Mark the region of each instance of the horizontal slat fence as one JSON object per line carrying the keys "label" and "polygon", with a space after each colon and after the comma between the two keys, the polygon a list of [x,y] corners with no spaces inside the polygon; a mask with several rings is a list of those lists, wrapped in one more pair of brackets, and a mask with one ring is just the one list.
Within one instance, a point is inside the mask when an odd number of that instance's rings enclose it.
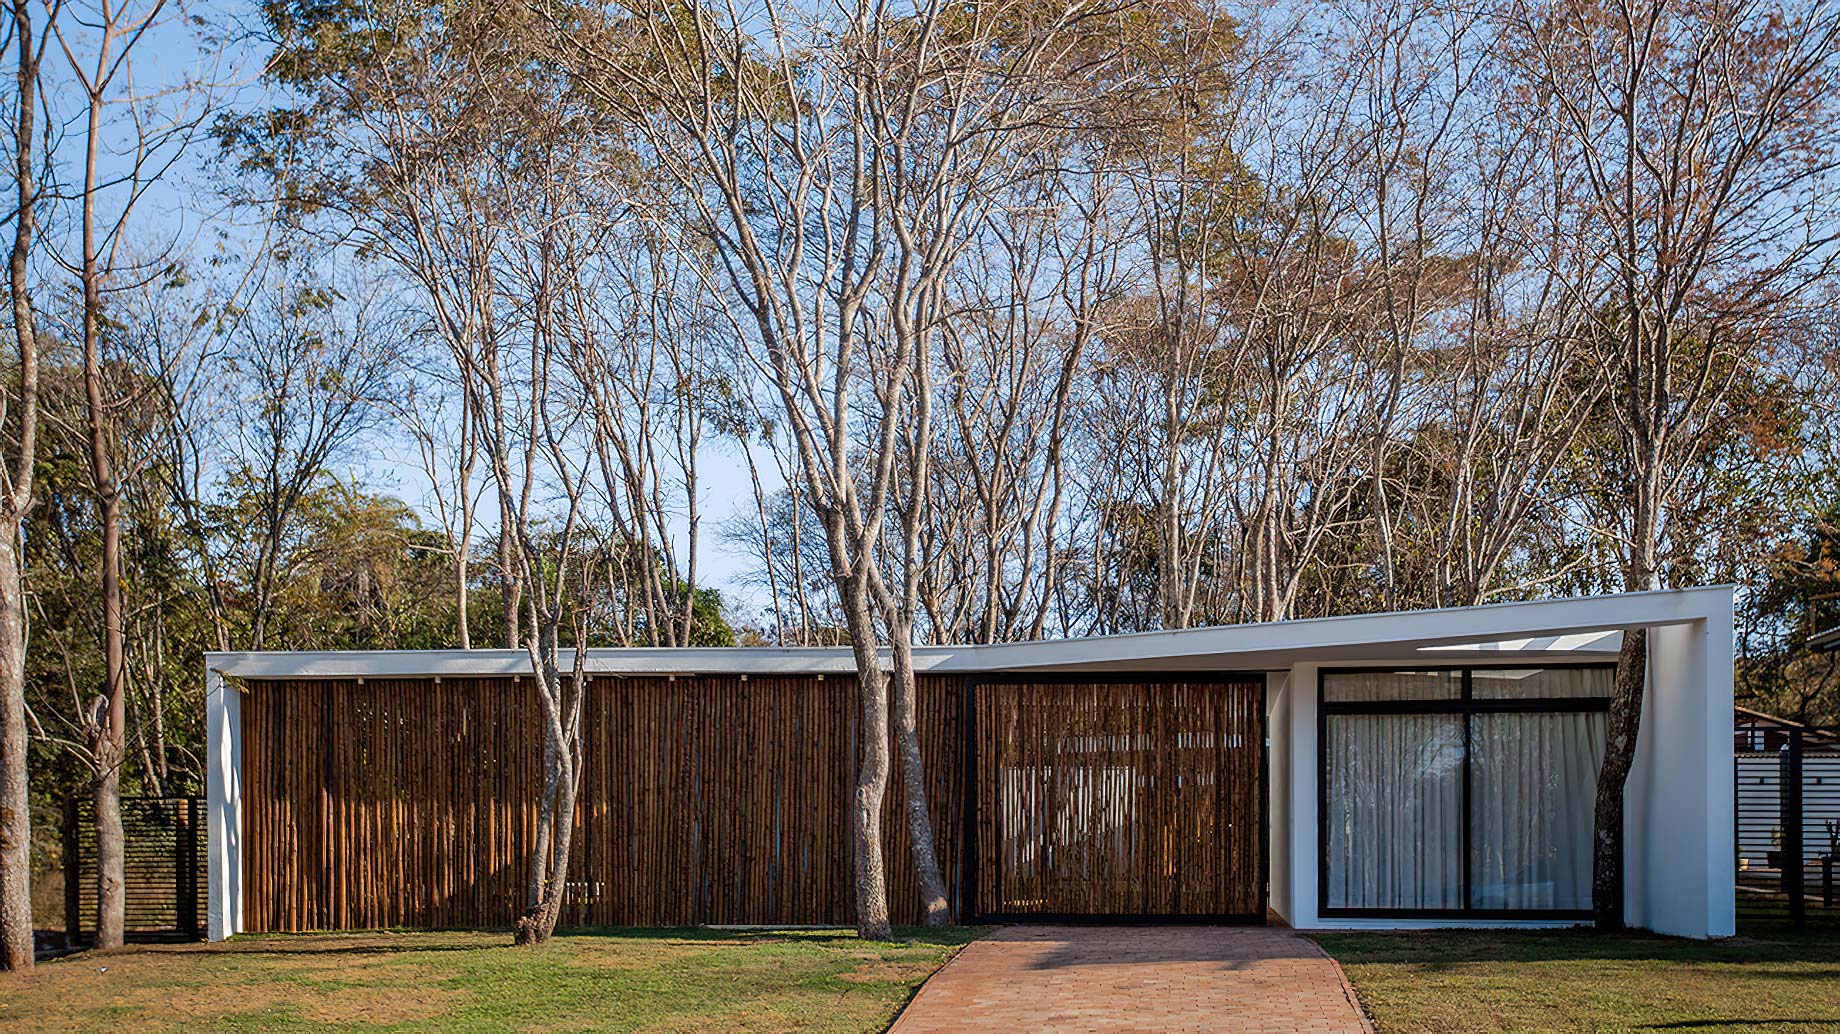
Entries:
{"label": "horizontal slat fence", "polygon": [[[1736,755],[1737,831],[1740,873],[1761,871],[1779,872],[1783,834],[1781,816],[1782,778],[1782,753],[1741,752]],[[1828,852],[1830,832],[1840,832],[1840,750],[1831,749],[1807,751],[1803,761],[1803,832],[1804,854],[1812,858]]]}
{"label": "horizontal slat fence", "polygon": [[[128,940],[190,939],[200,936],[207,886],[203,848],[205,838],[204,799],[197,797],[124,796],[120,801],[123,833],[124,931]],[[93,799],[83,796],[66,801],[62,832],[66,887],[66,925],[73,944],[93,941],[97,920],[97,854]]]}
{"label": "horizontal slat fence", "polygon": [[[247,685],[243,714],[244,928],[251,931],[508,926],[521,909],[541,778],[542,737],[534,688],[528,679],[446,677],[437,679],[269,680]],[[854,678],[780,677],[595,678],[584,718],[584,777],[564,920],[566,926],[852,923],[848,807],[856,746]],[[919,684],[918,718],[940,861],[955,896],[961,797],[960,680],[924,677]],[[897,923],[919,921],[919,909],[897,764],[884,811],[891,909]]]}
{"label": "horizontal slat fence", "polygon": [[1249,682],[1069,682],[981,683],[976,691],[978,912],[988,916],[1161,916],[1263,918],[1261,809],[1263,742],[1261,685]]}

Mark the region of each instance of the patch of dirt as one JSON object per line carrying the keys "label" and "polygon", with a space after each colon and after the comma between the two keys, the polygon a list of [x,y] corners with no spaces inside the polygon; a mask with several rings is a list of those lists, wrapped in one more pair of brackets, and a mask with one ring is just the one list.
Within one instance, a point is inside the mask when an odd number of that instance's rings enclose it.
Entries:
{"label": "patch of dirt", "polygon": [[931,974],[936,967],[931,961],[880,961],[862,963],[850,971],[838,975],[841,979],[854,983],[910,983],[922,980]]}
{"label": "patch of dirt", "polygon": [[397,953],[493,947],[510,944],[510,935],[491,932],[408,932],[368,931],[359,933],[257,934],[221,942],[200,942],[166,945],[130,946],[128,950],[140,954],[261,955],[280,957],[351,956],[376,955],[387,957]]}
{"label": "patch of dirt", "polygon": [[273,969],[311,981],[323,980],[349,984],[387,986],[428,986],[452,978],[456,972],[431,962],[408,962],[399,957],[368,957],[289,959],[276,963]]}
{"label": "patch of dirt", "polygon": [[[812,1016],[790,1016],[776,1010],[756,1009],[751,1011],[695,1014],[662,1019],[639,1028],[645,1034],[698,1034],[709,1031],[744,1032],[776,1032],[809,1029],[812,1024]],[[833,1021],[838,1018],[833,1015],[825,1018]]]}
{"label": "patch of dirt", "polygon": [[426,987],[406,988],[396,987],[387,989],[347,988],[313,994],[297,1007],[302,1016],[316,1023],[366,1024],[385,1025],[436,1019],[445,1015],[468,996],[463,990]]}
{"label": "patch of dirt", "polygon": [[[411,961],[398,951],[346,954],[326,950],[351,944],[324,938],[315,951],[270,953],[267,958],[212,972],[202,958],[177,962],[171,955],[203,954],[204,950],[138,949],[90,953],[39,966],[29,977],[8,981],[43,1003],[34,1019],[44,1030],[79,1025],[86,1011],[107,1008],[131,1023],[133,1017],[179,1026],[211,1026],[230,1017],[290,1008],[316,1023],[357,1022],[388,1024],[434,1019],[446,1014],[467,992],[433,986],[453,974],[436,963]],[[10,1015],[9,989],[0,991],[0,1028],[25,1017]],[[354,986],[314,986],[321,979]],[[251,957],[241,951],[223,953]]]}
{"label": "patch of dirt", "polygon": [[287,1004],[298,994],[298,989],[248,984],[214,983],[200,986],[137,987],[115,997],[115,1004],[172,1020],[216,1020],[232,1014],[259,1012]]}

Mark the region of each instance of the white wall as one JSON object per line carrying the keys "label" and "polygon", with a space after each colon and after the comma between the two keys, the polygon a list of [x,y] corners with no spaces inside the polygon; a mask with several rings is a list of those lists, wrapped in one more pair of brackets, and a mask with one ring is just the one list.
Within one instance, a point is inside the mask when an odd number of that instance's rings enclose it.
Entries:
{"label": "white wall", "polygon": [[1288,672],[1267,673],[1266,685],[1267,729],[1267,785],[1269,906],[1288,922],[1292,922],[1291,883],[1291,843],[1290,838],[1292,807],[1290,794],[1291,778],[1289,769],[1291,753],[1290,720],[1290,681]]}
{"label": "white wall", "polygon": [[226,681],[218,672],[206,668],[206,694],[207,759],[206,770],[208,875],[208,938],[217,942],[240,931],[242,910],[241,861],[241,787],[240,690]]}
{"label": "white wall", "polygon": [[1735,853],[1732,616],[1729,598],[1723,612],[1702,620],[1650,630],[1648,683],[1634,766],[1627,787],[1625,833],[1625,913],[1628,923],[1658,932],[1698,938],[1730,936],[1735,933]]}

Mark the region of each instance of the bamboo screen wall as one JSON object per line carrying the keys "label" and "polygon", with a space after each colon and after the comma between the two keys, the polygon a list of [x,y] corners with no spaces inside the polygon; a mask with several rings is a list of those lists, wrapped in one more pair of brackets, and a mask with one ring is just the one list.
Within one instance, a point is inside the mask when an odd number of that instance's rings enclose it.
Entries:
{"label": "bamboo screen wall", "polygon": [[[521,909],[541,771],[541,739],[524,720],[539,709],[531,684],[510,678],[267,681],[252,684],[243,698],[244,929],[256,931],[406,927],[505,927]],[[847,678],[627,678],[597,677],[584,720],[586,768],[565,921],[566,926],[726,923],[853,923],[847,809],[854,755],[854,680]],[[939,855],[949,887],[955,887],[962,798],[961,680],[921,679],[920,720]],[[898,772],[891,780],[885,815],[890,903],[896,923],[919,921]]]}
{"label": "bamboo screen wall", "polygon": [[1263,917],[1262,834],[1263,692],[1258,682],[1170,682],[1158,683],[987,683],[976,687],[977,844],[976,905],[982,915],[1156,915]]}

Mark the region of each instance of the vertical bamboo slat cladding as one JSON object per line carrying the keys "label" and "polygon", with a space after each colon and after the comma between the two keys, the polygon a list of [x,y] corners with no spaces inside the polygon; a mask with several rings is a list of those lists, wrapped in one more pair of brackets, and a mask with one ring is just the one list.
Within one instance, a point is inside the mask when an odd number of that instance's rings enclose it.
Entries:
{"label": "vertical bamboo slat cladding", "polygon": [[[506,927],[521,910],[541,776],[541,736],[534,688],[527,679],[442,677],[438,679],[270,680],[248,683],[243,701],[244,928],[253,932],[386,927]],[[854,913],[849,876],[848,805],[856,726],[852,677],[618,677],[594,678],[584,721],[584,777],[564,919],[566,926],[851,923]],[[948,886],[956,888],[963,757],[960,679],[923,678],[918,688],[919,719],[940,858]],[[894,779],[885,806],[890,905],[896,922],[918,922],[919,912],[900,783]]]}
{"label": "vertical bamboo slat cladding", "polygon": [[1208,916],[1256,918],[1263,914],[1262,837],[1263,689],[1258,682],[999,682],[976,685],[977,890],[980,913],[995,916]]}
{"label": "vertical bamboo slat cladding", "polygon": [[[252,681],[243,700],[244,928],[253,931],[507,926],[522,909],[543,755],[535,689],[527,678],[444,678]],[[848,813],[857,730],[852,676],[600,677],[594,680],[584,719],[584,776],[563,925],[846,924],[853,922]],[[1084,682],[981,681],[975,685],[975,896],[983,915],[1138,915],[1251,917],[1262,913],[1262,684],[1182,679]],[[964,890],[959,842],[966,825],[964,682],[955,676],[920,679],[918,715],[940,862],[955,912]],[[891,778],[884,820],[890,908],[897,923],[920,920],[900,778]]]}

